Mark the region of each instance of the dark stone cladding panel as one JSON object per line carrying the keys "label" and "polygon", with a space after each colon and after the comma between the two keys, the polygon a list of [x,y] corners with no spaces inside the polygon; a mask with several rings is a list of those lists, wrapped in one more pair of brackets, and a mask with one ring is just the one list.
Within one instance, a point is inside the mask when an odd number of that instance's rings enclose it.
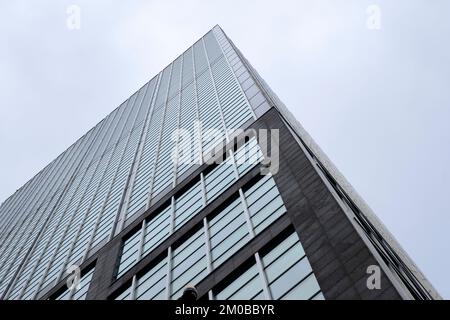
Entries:
{"label": "dark stone cladding panel", "polygon": [[321,288],[326,299],[401,299],[399,294],[385,274],[381,270],[381,290],[369,290],[366,285],[368,276],[366,272],[368,265],[378,265],[377,261],[348,218],[291,133],[284,124],[278,112],[273,107],[254,124],[255,129],[261,128],[280,129],[279,152],[279,172],[274,177],[288,211],[288,215],[297,232]]}
{"label": "dark stone cladding panel", "polygon": [[[366,285],[367,276],[366,271],[367,266],[377,264],[376,260],[357,232],[336,200],[282,120],[276,108],[272,108],[250,126],[254,129],[280,129],[279,154],[279,171],[274,177],[288,212],[273,223],[198,284],[199,297],[205,298],[210,290],[221,284],[253,256],[257,252],[269,245],[271,241],[289,228],[294,228],[298,235],[323,293],[326,299],[401,299],[399,294],[383,272],[381,280],[382,290],[369,290]],[[168,247],[182,241],[197,226],[201,224],[203,219],[221,208],[238,189],[245,186],[261,172],[259,167],[254,168],[194,217],[118,279],[113,278],[119,259],[122,241],[141,224],[142,220],[147,218],[158,212],[161,206],[172,196],[187,186],[207,166],[203,165],[142,214],[80,267],[84,269],[96,262],[96,267],[87,296],[88,299],[109,299],[129,285],[134,274],[141,274],[166,254]],[[58,293],[64,288],[64,279],[59,284],[43,297],[45,299]],[[278,149],[269,148],[269,155]]]}

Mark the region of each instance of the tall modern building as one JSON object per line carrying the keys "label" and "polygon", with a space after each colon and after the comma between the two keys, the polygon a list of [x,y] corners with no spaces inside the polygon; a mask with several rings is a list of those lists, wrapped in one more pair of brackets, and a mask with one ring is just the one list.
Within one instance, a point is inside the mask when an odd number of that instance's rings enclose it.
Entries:
{"label": "tall modern building", "polygon": [[200,299],[440,299],[439,295],[387,230],[220,28],[216,26],[77,141],[5,201],[0,208],[0,298],[6,299],[178,299],[187,285],[196,285]]}

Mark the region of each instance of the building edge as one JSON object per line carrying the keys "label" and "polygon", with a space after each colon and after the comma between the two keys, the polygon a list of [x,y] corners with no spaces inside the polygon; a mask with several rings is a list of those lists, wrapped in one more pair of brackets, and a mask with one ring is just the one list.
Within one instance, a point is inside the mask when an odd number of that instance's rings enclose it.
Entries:
{"label": "building edge", "polygon": [[[254,68],[223,30],[219,24],[213,28],[219,28],[225,36],[232,47],[243,63],[255,82],[271,105],[277,109],[284,120],[303,145],[317,160],[332,177],[356,206],[365,218],[372,224],[382,237],[389,245],[426,291],[431,299],[440,300],[443,299],[431,283],[420,270],[392,234],[376,215],[374,212],[348,181],[300,123],[276,94]],[[389,267],[386,273],[406,299],[414,299],[406,286],[394,272]],[[375,251],[374,255],[379,261],[381,265],[388,266],[382,261],[382,257],[376,251],[372,245],[368,245],[371,251]],[[344,211],[349,211],[344,206]]]}

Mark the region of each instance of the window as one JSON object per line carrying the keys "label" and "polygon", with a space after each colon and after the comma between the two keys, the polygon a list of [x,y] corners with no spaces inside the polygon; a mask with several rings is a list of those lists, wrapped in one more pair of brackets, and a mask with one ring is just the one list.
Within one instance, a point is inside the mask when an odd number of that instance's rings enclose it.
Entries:
{"label": "window", "polygon": [[271,175],[265,176],[249,189],[245,192],[245,196],[250,216],[255,233],[255,235],[259,233],[279,217],[287,211],[284,204],[274,180]]}
{"label": "window", "polygon": [[145,222],[144,230],[144,237],[142,253],[142,257],[149,253],[168,237],[170,235],[170,231],[171,207],[169,206],[163,210],[153,218]]}
{"label": "window", "polygon": [[140,229],[135,233],[128,239],[124,243],[119,267],[118,272],[118,278],[136,264],[139,259],[139,245],[141,240],[142,234],[142,229]]}
{"label": "window", "polygon": [[[159,213],[149,219],[145,220],[141,228],[137,231],[129,238],[124,243],[118,271],[117,277],[121,276],[138,262],[139,260],[150,252],[166,239],[170,234],[171,206],[168,206]],[[142,232],[143,236],[142,249],[140,248],[141,244]]]}
{"label": "window", "polygon": [[172,272],[171,277],[172,281],[171,288],[171,295],[172,299],[177,299],[182,295],[184,287],[188,284],[196,284],[207,275],[207,268],[206,251],[204,230],[203,228],[198,231],[180,246],[173,250],[172,257]]}
{"label": "window", "polygon": [[259,300],[264,298],[262,284],[258,270],[256,264],[252,266],[230,284],[225,288],[215,295],[217,300]]}
{"label": "window", "polygon": [[269,252],[262,257],[262,262],[268,283],[273,299],[300,300],[306,300],[315,296],[320,292],[320,288],[313,273],[310,265],[296,233],[293,233]]}
{"label": "window", "polygon": [[233,169],[233,164],[230,158],[218,165],[210,172],[205,176],[205,184],[207,203],[211,202],[213,199],[217,198],[219,194],[226,190],[232,183],[236,181],[236,176]]}
{"label": "window", "polygon": [[201,183],[199,180],[194,186],[178,197],[176,197],[175,204],[175,229],[179,228],[196,214],[203,208],[203,204]]}
{"label": "window", "polygon": [[255,261],[242,273],[232,276],[232,278],[227,280],[227,284],[218,291],[215,295],[216,300],[233,300],[240,299],[244,300],[269,299],[270,297],[275,300],[305,300],[309,299],[320,300],[324,300],[324,298],[307,258],[299,241],[297,234],[293,232],[269,251],[264,253],[261,259],[259,254],[255,255],[254,259],[259,260],[262,266],[262,270],[259,270]]}
{"label": "window", "polygon": [[215,268],[222,263],[249,241],[250,238],[249,229],[244,216],[244,209],[239,198],[234,201],[226,208],[210,221],[209,226],[212,266]]}
{"label": "window", "polygon": [[[215,167],[203,179],[198,179],[191,187],[172,198],[172,204],[168,205],[158,214],[143,222],[142,227],[125,241],[117,275],[121,276],[132,267],[143,257],[154,249],[172,234],[173,230],[177,230],[204,208],[205,202],[209,203],[236,181],[236,168],[233,159],[230,157]],[[272,176],[263,176],[256,183],[243,193],[244,197],[234,194],[235,199],[220,212],[213,217],[208,218],[210,252],[212,269],[216,268],[251,240],[251,226],[246,222],[251,221],[256,235],[260,232],[286,211],[282,200]],[[250,159],[251,155],[260,153],[256,138],[252,138],[243,146],[237,150],[236,155],[238,160],[245,158]],[[240,167],[242,174],[246,173],[252,166]],[[174,284],[173,293],[176,294],[180,288],[181,284]],[[207,270],[205,265],[201,272]],[[185,270],[192,274],[193,270]],[[194,251],[200,256],[199,251]],[[200,267],[194,263],[194,267]]]}
{"label": "window", "polygon": [[132,299],[143,300],[160,300],[165,299],[170,295],[171,299],[177,299],[181,296],[184,289],[187,284],[196,284],[204,278],[207,274],[207,264],[204,228],[201,228],[181,244],[173,249],[170,260],[171,264],[170,273],[171,284],[167,289],[168,280],[167,278],[169,270],[168,260],[167,256],[146,272],[141,276],[134,276],[132,285],[127,288],[114,299],[118,300],[128,300]]}
{"label": "window", "polygon": [[154,267],[141,277],[137,279],[136,284],[136,300],[162,300],[166,298],[165,293],[167,281],[166,279],[167,275],[167,258],[165,258]]}
{"label": "window", "polygon": [[120,294],[120,295],[115,298],[115,300],[131,300],[131,297],[132,289],[133,288],[129,287],[124,291]]}
{"label": "window", "polygon": [[257,138],[253,137],[247,143],[237,150],[235,154],[236,163],[238,172],[240,176],[244,175],[259,163],[263,160],[263,155],[257,142]]}

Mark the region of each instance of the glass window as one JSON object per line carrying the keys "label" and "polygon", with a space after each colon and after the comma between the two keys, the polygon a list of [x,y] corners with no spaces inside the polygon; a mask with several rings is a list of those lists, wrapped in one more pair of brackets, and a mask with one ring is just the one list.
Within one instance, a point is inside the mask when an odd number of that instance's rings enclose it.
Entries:
{"label": "glass window", "polygon": [[206,57],[203,46],[202,39],[198,40],[193,46],[194,54],[195,66],[195,70],[197,75],[201,74],[207,67],[207,62]]}
{"label": "glass window", "polygon": [[121,276],[133,266],[136,264],[139,259],[139,246],[141,239],[142,233],[142,229],[139,229],[138,231],[125,241],[123,246],[121,258],[119,266],[117,278]]}
{"label": "glass window", "polygon": [[255,137],[252,137],[249,141],[236,151],[235,155],[236,163],[238,170],[239,175],[242,176],[249,171],[255,166],[262,161],[263,157],[262,153]]}
{"label": "glass window", "polygon": [[202,228],[180,246],[173,250],[172,265],[172,283],[171,285],[172,299],[176,299],[181,296],[184,288],[187,284],[196,284],[207,275],[207,268],[205,236]]}
{"label": "glass window", "polygon": [[252,266],[236,279],[218,293],[216,295],[216,300],[250,300],[254,299],[257,300],[264,299],[263,287],[257,268],[255,264]]}
{"label": "glass window", "polygon": [[325,298],[323,294],[323,293],[320,292],[312,298],[310,299],[313,300],[325,300]]}
{"label": "glass window", "polygon": [[220,164],[205,176],[205,185],[207,201],[208,203],[217,198],[219,194],[226,190],[236,179],[235,174],[233,168],[233,163],[228,159]]}
{"label": "glass window", "polygon": [[134,299],[139,300],[161,300],[165,299],[166,295],[167,273],[167,257],[159,262],[143,275],[139,277],[134,276],[136,280],[135,291],[131,285],[127,288],[114,299],[117,300],[130,300]]}
{"label": "glass window", "polygon": [[[172,209],[170,205],[159,213],[146,221],[143,227],[145,229],[140,229],[124,242],[124,244],[120,261],[117,278],[121,276],[138,262],[143,257],[152,251],[170,235],[170,222]],[[143,244],[141,256],[139,254],[141,242],[142,232],[144,232]]]}
{"label": "glass window", "polygon": [[175,229],[179,228],[186,222],[202,209],[203,205],[202,192],[200,181],[192,187],[187,191],[180,196],[176,198],[175,203]]}
{"label": "glass window", "polygon": [[193,50],[191,46],[184,54],[183,61],[183,69],[182,67],[183,76],[182,74],[183,87],[189,83],[193,78],[193,56],[192,52]]}
{"label": "glass window", "polygon": [[72,300],[85,300],[90,284],[94,271],[94,269],[92,269],[88,272],[81,278],[80,283],[80,287],[74,292]]}
{"label": "glass window", "polygon": [[143,248],[142,255],[143,257],[155,248],[167,238],[170,234],[171,205],[165,209],[164,210],[148,221],[146,221],[145,227]]}
{"label": "glass window", "polygon": [[[325,300],[323,294],[319,292],[320,288],[314,275],[310,274],[307,278],[300,282],[289,291],[280,298],[286,300],[304,300],[308,299],[317,300]],[[311,298],[311,295],[313,295],[316,294],[315,296]]]}
{"label": "glass window", "polygon": [[177,95],[167,103],[167,109],[166,107],[165,117],[162,129],[161,140],[159,143],[160,147],[158,153],[152,189],[152,197],[154,197],[172,184],[174,177],[174,162],[172,158],[172,153],[175,147],[175,142],[172,136],[177,127],[179,103],[179,95]]}
{"label": "glass window", "polygon": [[296,233],[293,233],[284,240],[269,252],[263,255],[262,262],[268,283],[273,299],[281,299],[304,300],[310,299],[315,296],[320,292],[320,288],[314,275],[311,267],[303,249]]}
{"label": "glass window", "polygon": [[129,287],[124,291],[121,294],[115,298],[115,300],[131,300],[131,287]]}
{"label": "glass window", "polygon": [[274,181],[271,175],[267,175],[256,183],[255,185],[245,192],[246,201],[255,233],[258,234],[279,217],[287,211]]}
{"label": "glass window", "polygon": [[[224,288],[215,294],[216,299],[221,300],[237,299],[248,300],[260,300],[269,298],[264,294],[265,279],[267,279],[268,289],[273,299],[298,300],[305,300],[310,299],[323,300],[325,296],[320,292],[320,288],[298,238],[297,233],[292,233],[268,252],[264,253],[261,258],[263,269],[264,277],[262,277],[255,263],[241,274],[237,276]],[[255,259],[260,259],[256,255]]]}
{"label": "glass window", "polygon": [[167,281],[166,279],[167,275],[167,258],[166,258],[160,262],[141,277],[137,279],[136,284],[136,300],[161,300],[165,299],[165,293]]}
{"label": "glass window", "polygon": [[[248,227],[245,220],[243,207],[240,199],[238,198],[210,221],[210,238],[212,263],[213,267],[217,267],[249,241],[250,237]],[[219,227],[228,221],[226,228]]]}

